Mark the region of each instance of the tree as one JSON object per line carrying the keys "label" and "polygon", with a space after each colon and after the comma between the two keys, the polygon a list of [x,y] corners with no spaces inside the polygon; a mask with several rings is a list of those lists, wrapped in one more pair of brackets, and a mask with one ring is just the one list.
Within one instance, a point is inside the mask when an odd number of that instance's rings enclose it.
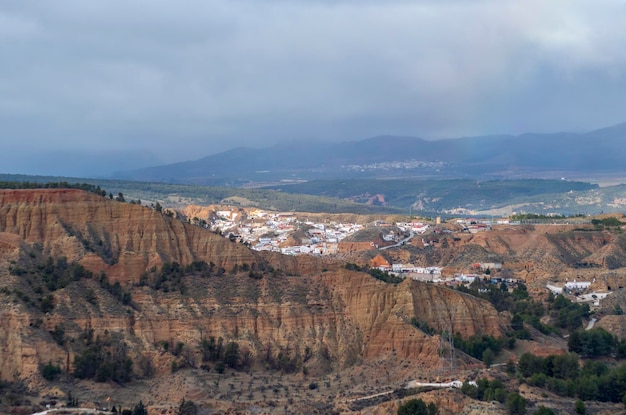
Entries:
{"label": "tree", "polygon": [[40,308],[43,313],[47,313],[53,310],[54,308],[54,298],[51,294],[41,298],[41,301]]}
{"label": "tree", "polygon": [[587,377],[581,377],[577,382],[577,394],[580,399],[585,400],[596,400],[599,398],[600,394],[597,377],[593,376],[589,376]]}
{"label": "tree", "polygon": [[466,382],[463,383],[461,390],[462,393],[472,398],[477,399],[478,399],[478,387],[466,381]]}
{"label": "tree", "polygon": [[438,411],[437,407],[433,404],[426,405],[423,400],[419,399],[411,399],[403,404],[398,408],[397,415],[437,415]]}
{"label": "tree", "polygon": [[533,415],[554,415],[554,411],[551,409],[543,406],[539,406],[537,410],[537,411],[534,412]]}
{"label": "tree", "polygon": [[132,414],[133,415],[147,415],[147,410],[141,400],[134,408]]}
{"label": "tree", "polygon": [[510,359],[506,363],[506,372],[510,375],[514,375],[516,371],[516,365],[514,361]]}
{"label": "tree", "polygon": [[46,380],[51,381],[56,379],[61,372],[61,368],[57,365],[54,365],[50,362],[49,362],[41,368],[42,375]]}
{"label": "tree", "polygon": [[482,359],[485,364],[485,365],[488,369],[493,363],[495,356],[494,352],[489,348],[486,348],[482,354]]}
{"label": "tree", "polygon": [[198,413],[198,409],[196,404],[192,401],[183,399],[180,404],[178,410],[177,414],[180,415],[195,415]]}
{"label": "tree", "polygon": [[571,333],[570,338],[568,340],[568,347],[571,352],[579,353],[582,357],[594,357],[607,356],[616,350],[619,342],[615,336],[607,332],[601,328],[594,328],[590,330],[578,330],[575,332]]}
{"label": "tree", "polygon": [[237,368],[239,364],[240,357],[239,348],[239,344],[235,342],[229,342],[224,349],[224,356],[223,360],[225,365],[231,368]]}
{"label": "tree", "polygon": [[580,354],[582,352],[583,348],[583,341],[581,337],[581,332],[579,331],[575,331],[570,334],[570,335],[568,339],[568,350],[571,352]]}
{"label": "tree", "polygon": [[578,415],[585,415],[586,413],[586,407],[584,403],[581,399],[578,399],[575,403],[575,410]]}
{"label": "tree", "polygon": [[509,415],[522,415],[526,414],[526,405],[527,403],[525,399],[517,393],[513,392],[507,396],[506,403],[507,410]]}
{"label": "tree", "polygon": [[[562,379],[573,379],[577,378],[580,372],[579,361],[579,357],[574,353],[565,353],[567,354],[550,356],[545,359],[546,373],[547,375]],[[548,368],[551,368],[551,373],[548,373]]]}
{"label": "tree", "polygon": [[522,330],[524,327],[524,322],[522,316],[519,314],[514,314],[514,315],[511,321],[511,328],[515,331]]}
{"label": "tree", "polygon": [[539,357],[527,352],[528,353],[523,353],[518,362],[518,368],[523,377],[529,377],[536,373],[543,373],[543,358]]}
{"label": "tree", "polygon": [[79,403],[77,398],[73,396],[71,391],[69,391],[67,401],[66,406],[72,408],[77,408]]}

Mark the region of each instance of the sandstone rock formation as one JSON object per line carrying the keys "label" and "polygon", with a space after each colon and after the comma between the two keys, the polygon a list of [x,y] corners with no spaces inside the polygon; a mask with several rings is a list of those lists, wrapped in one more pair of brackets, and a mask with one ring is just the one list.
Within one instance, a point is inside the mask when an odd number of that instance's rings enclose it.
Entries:
{"label": "sandstone rock formation", "polygon": [[[77,190],[21,190],[0,192],[0,234],[3,249],[28,255],[39,246],[44,255],[65,256],[95,272],[105,271],[112,281],[120,281],[132,295],[132,306],[124,306],[92,280],[77,281],[53,293],[55,309],[44,314],[28,303],[17,300],[11,291],[17,288],[31,295],[37,296],[19,277],[2,270],[2,305],[0,309],[0,378],[7,380],[23,379],[33,382],[39,379],[39,367],[50,361],[69,371],[78,349],[72,344],[88,329],[96,336],[119,332],[136,361],[146,358],[158,373],[167,372],[173,358],[159,350],[159,342],[182,342],[189,347],[191,361],[199,362],[198,343],[210,336],[236,341],[256,356],[281,351],[291,355],[312,353],[311,368],[319,371],[350,366],[362,360],[382,360],[392,356],[431,368],[439,363],[439,336],[428,336],[408,323],[413,316],[436,327],[444,319],[451,321],[452,327],[465,336],[481,333],[501,335],[508,324],[488,303],[448,289],[412,281],[393,286],[376,280],[367,274],[345,270],[336,264],[310,257],[286,257],[276,254],[262,256],[209,231],[164,216],[146,207],[113,201]],[[154,266],[175,261],[184,265],[200,259],[228,269],[236,264],[267,262],[282,273],[257,279],[240,272],[209,277],[189,276],[184,279],[185,293],[156,291],[149,287],[137,285],[140,275]],[[59,346],[49,334],[57,327],[63,327],[67,341]]]}
{"label": "sandstone rock formation", "polygon": [[125,283],[136,283],[141,273],[153,266],[159,266],[166,262],[190,263],[196,260],[212,261],[218,266],[230,269],[234,264],[259,261],[257,254],[240,245],[231,243],[218,235],[165,216],[151,209],[142,206],[108,200],[100,196],[73,189],[38,189],[34,190],[0,190],[0,232],[16,235],[29,244],[42,244],[44,252],[54,257],[65,256],[70,261],[77,261],[95,271],[106,271],[111,279]]}

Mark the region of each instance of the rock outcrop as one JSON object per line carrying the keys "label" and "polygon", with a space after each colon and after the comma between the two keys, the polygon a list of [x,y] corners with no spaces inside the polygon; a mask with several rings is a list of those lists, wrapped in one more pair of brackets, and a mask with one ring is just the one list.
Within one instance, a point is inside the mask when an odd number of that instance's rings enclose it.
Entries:
{"label": "rock outcrop", "polygon": [[94,271],[105,271],[113,280],[128,284],[137,282],[141,273],[153,266],[159,266],[166,262],[175,262],[186,264],[199,260],[212,261],[218,266],[229,270],[234,264],[257,262],[260,257],[240,244],[234,244],[218,235],[168,217],[143,206],[109,200],[94,194],[72,189],[38,189],[34,190],[0,190],[0,232],[16,235],[28,244],[40,244],[46,254],[56,257],[65,256],[70,261],[77,261]]}

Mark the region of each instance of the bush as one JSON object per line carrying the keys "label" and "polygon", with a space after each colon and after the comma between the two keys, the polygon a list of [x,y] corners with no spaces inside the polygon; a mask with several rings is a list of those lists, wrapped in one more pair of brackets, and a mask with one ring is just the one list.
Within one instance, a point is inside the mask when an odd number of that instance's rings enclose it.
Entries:
{"label": "bush", "polygon": [[419,320],[415,317],[412,317],[410,321],[413,326],[419,329],[425,333],[432,336],[436,333],[436,330],[429,326],[426,322]]}
{"label": "bush", "polygon": [[568,348],[570,352],[577,353],[584,357],[596,357],[607,356],[616,351],[619,344],[619,342],[615,336],[600,328],[594,328],[590,330],[578,330],[572,333],[568,339]]}
{"label": "bush", "polygon": [[496,338],[491,335],[474,335],[464,340],[459,333],[454,335],[454,347],[480,360],[483,359],[484,352],[489,349],[492,351],[493,355],[488,353],[486,357],[495,357],[496,354],[500,352],[505,342],[504,338]]}
{"label": "bush", "polygon": [[215,366],[215,371],[220,374],[223,374],[225,371],[226,367],[224,363],[225,362],[219,361]]}
{"label": "bush", "polygon": [[120,334],[109,334],[103,338],[98,337],[93,343],[90,337],[94,334],[89,332],[85,334],[87,347],[75,355],[73,376],[80,379],[93,379],[99,382],[104,382],[108,380],[112,380],[119,383],[123,383],[131,380],[133,362],[127,355],[127,348]]}
{"label": "bush", "polygon": [[148,415],[147,412],[147,410],[141,400],[134,408],[132,414],[133,415]]}
{"label": "bush", "polygon": [[488,369],[493,363],[495,356],[494,352],[491,349],[487,348],[482,354],[482,359],[485,364],[485,365]]}
{"label": "bush", "polygon": [[524,415],[526,412],[526,400],[519,393],[515,392],[511,392],[506,398],[506,408],[509,414],[510,415]]}
{"label": "bush", "polygon": [[506,391],[503,383],[497,379],[490,382],[488,379],[483,378],[477,380],[477,387],[467,382],[464,383],[461,389],[462,393],[475,399],[483,401],[496,401],[504,403],[506,399]]}
{"label": "bush", "polygon": [[53,331],[51,332],[50,333],[57,344],[61,346],[65,343],[65,333],[63,327],[56,325]]}
{"label": "bush", "polygon": [[525,399],[517,393],[513,392],[509,393],[506,399],[506,404],[507,410],[509,415],[524,415],[526,412],[526,405],[527,403]]}
{"label": "bush", "polygon": [[438,415],[438,410],[435,405],[431,403],[427,406],[422,399],[412,399],[401,405],[398,409],[397,415]]}
{"label": "bush", "polygon": [[49,362],[41,368],[41,371],[42,375],[46,380],[51,381],[55,380],[61,372],[61,368],[57,365],[54,365],[50,362]]}
{"label": "bush", "polygon": [[618,227],[624,224],[618,219],[614,217],[608,217],[610,218],[598,219],[592,219],[591,222],[594,226],[606,226],[610,227],[611,226]]}
{"label": "bush", "polygon": [[532,414],[535,415],[554,415],[554,411],[551,409],[543,406],[539,406],[539,408]]}
{"label": "bush", "polygon": [[575,410],[578,415],[585,415],[586,413],[586,407],[583,401],[579,399],[575,402]]}
{"label": "bush", "polygon": [[198,412],[198,408],[196,404],[192,401],[183,399],[180,404],[178,410],[177,415],[196,415]]}
{"label": "bush", "polygon": [[41,298],[40,309],[43,313],[47,313],[53,310],[54,308],[54,299],[52,295],[48,295]]}

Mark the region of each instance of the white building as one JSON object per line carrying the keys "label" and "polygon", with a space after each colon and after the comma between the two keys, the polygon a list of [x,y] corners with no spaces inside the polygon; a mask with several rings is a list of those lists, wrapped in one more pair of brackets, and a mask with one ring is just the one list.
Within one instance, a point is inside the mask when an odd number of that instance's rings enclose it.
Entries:
{"label": "white building", "polygon": [[563,287],[559,287],[548,284],[545,287],[549,289],[553,295],[557,295],[562,294],[563,290]]}
{"label": "white building", "polygon": [[574,281],[565,283],[565,288],[569,290],[584,290],[590,287],[591,283],[592,282],[582,281],[578,281],[574,280]]}

